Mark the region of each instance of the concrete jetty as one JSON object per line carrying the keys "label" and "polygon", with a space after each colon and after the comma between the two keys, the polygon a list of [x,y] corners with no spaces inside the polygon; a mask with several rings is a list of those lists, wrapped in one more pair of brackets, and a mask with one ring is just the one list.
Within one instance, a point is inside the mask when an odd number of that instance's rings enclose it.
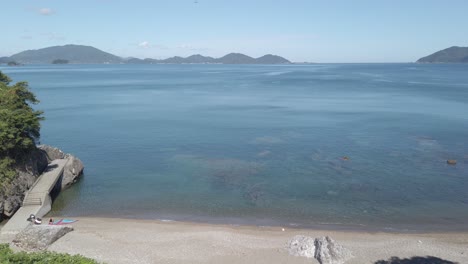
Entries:
{"label": "concrete jetty", "polygon": [[51,162],[43,173],[36,181],[26,194],[22,206],[2,228],[0,232],[1,235],[9,236],[17,234],[29,225],[31,223],[27,219],[32,213],[37,217],[41,218],[51,210],[52,200],[50,194],[59,180],[63,175],[64,168],[68,161],[68,159],[58,159]]}

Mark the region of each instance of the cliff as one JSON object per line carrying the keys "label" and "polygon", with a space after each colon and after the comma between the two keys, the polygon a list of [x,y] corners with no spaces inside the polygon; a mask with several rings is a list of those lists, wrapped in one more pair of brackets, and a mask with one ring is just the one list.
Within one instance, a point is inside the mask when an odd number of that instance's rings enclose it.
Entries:
{"label": "cliff", "polygon": [[22,203],[26,192],[34,183],[37,179],[44,171],[50,162],[56,159],[64,159],[68,160],[64,169],[63,176],[61,183],[60,190],[68,188],[79,179],[83,172],[84,167],[81,161],[73,155],[64,153],[60,149],[45,145],[41,145],[24,157],[22,162],[18,164],[15,168],[17,175],[10,184],[3,189],[0,193],[0,221],[13,215],[18,210]]}

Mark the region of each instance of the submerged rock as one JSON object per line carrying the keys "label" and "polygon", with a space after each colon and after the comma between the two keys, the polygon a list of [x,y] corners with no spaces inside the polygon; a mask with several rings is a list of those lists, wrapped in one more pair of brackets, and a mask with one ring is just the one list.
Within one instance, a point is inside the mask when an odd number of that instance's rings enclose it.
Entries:
{"label": "submerged rock", "polygon": [[13,244],[25,250],[30,251],[34,251],[43,250],[47,249],[50,245],[69,232],[73,231],[73,228],[68,226],[41,225],[32,225],[32,224],[18,234],[13,241]]}
{"label": "submerged rock", "polygon": [[327,236],[325,237],[317,238],[314,243],[315,245],[315,253],[314,257],[322,264],[344,264],[345,262],[353,257],[350,251],[342,246],[338,244],[332,239]]}
{"label": "submerged rock", "polygon": [[447,164],[452,165],[456,165],[457,163],[457,161],[455,160],[447,160]]}
{"label": "submerged rock", "polygon": [[288,242],[287,248],[290,254],[294,256],[299,256],[309,258],[313,258],[315,253],[315,246],[314,239],[310,237],[299,235],[298,235],[294,237]]}

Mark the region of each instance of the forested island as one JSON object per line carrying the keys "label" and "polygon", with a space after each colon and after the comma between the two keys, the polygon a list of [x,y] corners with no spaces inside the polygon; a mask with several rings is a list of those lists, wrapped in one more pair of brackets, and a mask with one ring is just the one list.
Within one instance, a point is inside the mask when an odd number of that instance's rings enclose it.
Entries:
{"label": "forested island", "polygon": [[124,58],[111,54],[90,46],[78,45],[71,45],[56,46],[35,50],[29,50],[18,53],[8,57],[4,57],[0,58],[0,64],[3,61],[15,61],[24,64],[104,64],[290,64],[290,61],[280,56],[269,54],[256,58],[251,57],[240,53],[231,53],[219,58],[215,58],[198,54],[187,57],[182,57],[176,56],[165,59],[157,59],[147,58],[143,59],[135,58]]}
{"label": "forested island", "polygon": [[52,64],[68,64],[69,62],[68,60],[62,59],[57,59],[53,61],[52,60]]}
{"label": "forested island", "polygon": [[420,63],[468,63],[468,47],[460,47],[454,46],[452,47],[438,51],[428,56],[421,58],[416,62]]}

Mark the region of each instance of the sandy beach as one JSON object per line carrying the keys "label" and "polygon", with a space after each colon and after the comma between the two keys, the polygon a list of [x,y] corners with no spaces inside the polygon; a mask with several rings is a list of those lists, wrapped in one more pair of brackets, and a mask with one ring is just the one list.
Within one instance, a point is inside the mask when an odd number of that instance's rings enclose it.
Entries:
{"label": "sandy beach", "polygon": [[[314,259],[290,256],[286,248],[287,243],[294,235],[304,235],[312,237],[329,236],[347,248],[351,250],[355,257],[346,263],[355,264],[377,263],[377,261],[388,260],[392,257],[407,258],[432,256],[448,261],[443,263],[468,263],[468,233],[441,233],[407,234],[320,230],[304,229],[284,229],[280,227],[230,226],[194,223],[168,222],[149,220],[138,220],[107,218],[76,218],[80,221],[73,224],[75,230],[54,243],[48,250],[73,254],[80,254],[107,263],[209,263],[319,263]],[[434,263],[432,262],[413,262],[417,263]],[[397,262],[401,263],[414,263],[412,262]]]}

